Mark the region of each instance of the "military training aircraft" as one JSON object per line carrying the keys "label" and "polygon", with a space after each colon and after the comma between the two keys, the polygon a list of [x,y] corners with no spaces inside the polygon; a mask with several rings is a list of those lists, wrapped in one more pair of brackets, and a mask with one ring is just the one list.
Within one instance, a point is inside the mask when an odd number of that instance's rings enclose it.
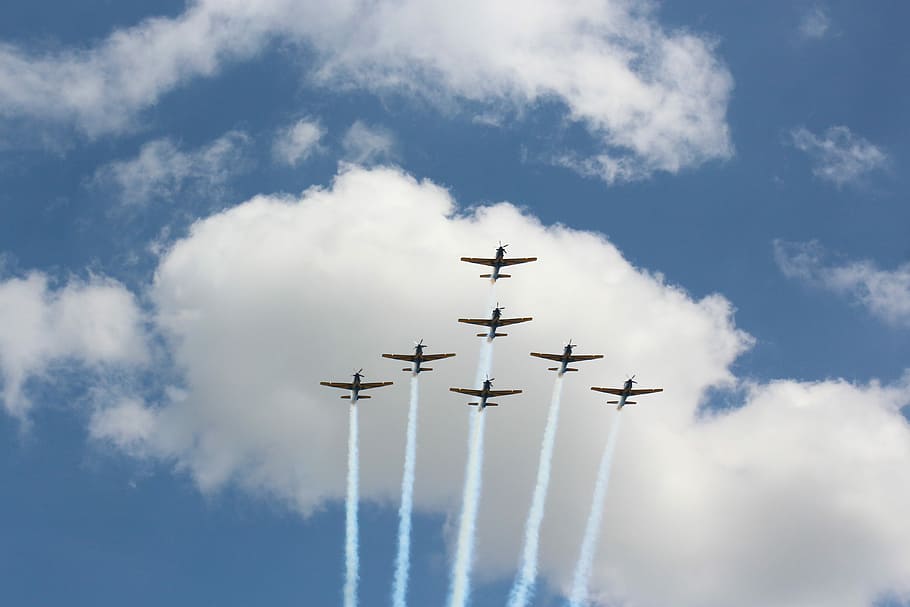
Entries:
{"label": "military training aircraft", "polygon": [[577,345],[573,345],[570,340],[568,344],[564,346],[564,350],[563,354],[548,354],[531,352],[530,356],[556,361],[561,363],[559,367],[552,367],[547,369],[551,371],[557,371],[560,377],[567,372],[577,371],[578,369],[568,367],[569,363],[599,359],[603,358],[603,355],[573,355],[573,350]]}
{"label": "military training aircraft", "polygon": [[426,347],[422,339],[415,343],[415,351],[413,355],[401,354],[382,354],[382,357],[391,359],[407,361],[413,363],[413,367],[403,368],[402,371],[410,371],[415,375],[425,371],[432,371],[432,368],[422,367],[422,363],[433,361],[456,356],[456,353],[434,354],[425,355],[422,350]]}
{"label": "military training aircraft", "polygon": [[607,393],[619,396],[619,400],[615,400],[607,401],[607,404],[618,404],[617,410],[621,410],[625,405],[636,404],[636,402],[627,400],[628,396],[633,396],[654,393],[663,391],[663,388],[651,389],[633,389],[632,386],[636,383],[633,376],[626,381],[623,388],[591,387],[591,390],[601,392]]}
{"label": "military training aircraft", "polygon": [[469,402],[468,404],[474,406],[479,406],[480,411],[489,406],[498,406],[498,403],[488,402],[487,398],[494,397],[512,395],[521,393],[523,390],[492,390],[492,384],[494,379],[488,377],[483,383],[482,390],[459,388],[450,388],[451,391],[481,398],[479,402]]}
{"label": "military training aircraft", "polygon": [[537,257],[505,259],[505,254],[508,244],[504,245],[500,241],[499,246],[496,250],[496,255],[494,259],[484,258],[461,257],[461,261],[483,265],[492,266],[493,270],[492,274],[481,274],[480,278],[490,278],[493,283],[500,278],[510,278],[512,275],[504,274],[500,274],[501,267],[509,266],[536,261]]}
{"label": "military training aircraft", "polygon": [[505,319],[501,318],[501,313],[505,308],[497,305],[493,311],[490,319],[458,319],[458,322],[490,327],[488,333],[478,333],[476,337],[486,337],[491,341],[496,337],[508,336],[504,333],[497,333],[498,327],[530,321],[532,317],[515,318]]}
{"label": "military training aircraft", "polygon": [[352,394],[340,396],[341,399],[351,399],[351,405],[355,404],[357,400],[372,398],[368,395],[360,396],[359,391],[392,385],[394,382],[361,382],[363,368],[361,369],[353,374],[353,382],[320,382],[320,385],[340,389],[349,390]]}

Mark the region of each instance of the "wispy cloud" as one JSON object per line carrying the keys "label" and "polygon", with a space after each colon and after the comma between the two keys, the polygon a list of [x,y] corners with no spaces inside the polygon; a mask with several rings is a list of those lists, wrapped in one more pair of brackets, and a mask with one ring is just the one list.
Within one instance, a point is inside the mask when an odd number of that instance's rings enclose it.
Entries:
{"label": "wispy cloud", "polygon": [[859,182],[867,174],[873,171],[882,169],[887,166],[888,157],[883,150],[862,137],[854,134],[847,126],[830,126],[820,137],[802,126],[791,130],[790,137],[792,144],[798,149],[807,153],[813,163],[813,174],[819,178],[832,183],[838,187]]}
{"label": "wispy cloud", "polygon": [[30,378],[43,375],[51,364],[66,360],[93,367],[104,365],[137,364],[146,360],[147,354],[142,314],[131,292],[115,281],[95,277],[86,282],[75,280],[56,290],[50,286],[50,277],[40,272],[33,272],[22,278],[11,278],[0,282],[0,405],[16,417],[24,418],[31,406],[25,387]]}
{"label": "wispy cloud", "polygon": [[825,7],[821,5],[814,5],[809,10],[804,13],[799,25],[799,33],[805,39],[817,40],[825,37],[829,32],[831,25],[830,19],[827,11]]}
{"label": "wispy cloud", "polygon": [[178,17],[148,19],[132,27],[119,29],[95,46],[41,54],[19,45],[0,44],[0,117],[12,122],[26,119],[73,128],[91,137],[134,129],[139,114],[174,89],[194,79],[214,76],[232,62],[252,59],[277,37],[316,50],[307,82],[338,90],[358,89],[383,94],[391,92],[433,101],[444,111],[465,102],[506,115],[536,107],[542,101],[561,104],[566,118],[586,130],[596,142],[593,155],[619,159],[635,168],[616,171],[610,162],[598,176],[609,182],[663,171],[672,173],[713,160],[729,158],[733,153],[726,113],[733,86],[732,75],[716,54],[714,38],[687,30],[662,28],[651,0],[618,0],[568,3],[557,0],[453,3],[436,0],[376,1],[366,11],[359,3],[289,2],[279,0],[245,3],[206,0],[193,3]]}
{"label": "wispy cloud", "polygon": [[379,126],[369,125],[360,121],[355,121],[345,134],[342,141],[345,159],[356,164],[367,165],[390,160],[394,155],[396,140],[391,131]]}
{"label": "wispy cloud", "polygon": [[803,281],[814,286],[847,296],[868,309],[870,313],[893,325],[910,327],[910,263],[904,264],[893,270],[881,270],[874,262],[866,260],[841,263],[830,263],[826,260],[831,255],[816,241],[796,243],[777,240],[773,242],[775,261],[785,276]]}
{"label": "wispy cloud", "polygon": [[206,145],[195,149],[184,150],[170,139],[158,139],[144,144],[134,159],[113,162],[98,169],[92,180],[92,185],[99,187],[110,187],[117,191],[121,201],[126,204],[144,204],[154,200],[168,199],[190,191],[197,193],[220,189],[233,176],[243,171],[250,164],[245,155],[250,139],[244,132],[231,131]]}
{"label": "wispy cloud", "polygon": [[291,166],[295,166],[308,158],[319,149],[319,144],[326,131],[318,120],[302,119],[279,131],[273,142],[272,149],[273,157],[278,161]]}

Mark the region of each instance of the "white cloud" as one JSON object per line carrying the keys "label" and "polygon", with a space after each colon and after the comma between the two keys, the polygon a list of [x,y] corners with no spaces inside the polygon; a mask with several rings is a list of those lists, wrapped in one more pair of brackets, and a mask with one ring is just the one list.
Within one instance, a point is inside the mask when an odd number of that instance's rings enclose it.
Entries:
{"label": "white cloud", "polygon": [[852,133],[846,126],[832,126],[821,136],[817,136],[803,127],[793,129],[790,134],[793,145],[802,151],[807,153],[813,162],[813,174],[840,187],[858,182],[869,172],[882,169],[887,165],[888,157],[881,149],[865,139]]}
{"label": "white cloud", "polygon": [[141,363],[147,358],[141,314],[132,295],[120,284],[110,280],[95,278],[87,282],[73,281],[58,290],[49,289],[47,276],[36,271],[23,278],[11,278],[0,282],[0,376],[3,380],[2,405],[12,415],[24,417],[31,405],[24,388],[28,378],[43,375],[52,363],[69,360],[92,366]]}
{"label": "white cloud", "polygon": [[344,151],[345,159],[350,162],[361,165],[382,162],[388,162],[393,157],[395,146],[395,139],[393,134],[388,130],[381,127],[368,125],[360,121],[355,121],[347,131],[342,140],[342,146]]}
{"label": "white cloud", "polygon": [[[910,377],[892,386],[840,382],[747,384],[741,408],[708,414],[698,408],[708,388],[737,385],[729,367],[752,340],[733,326],[731,303],[717,294],[699,300],[632,265],[601,235],[542,224],[509,203],[463,211],[440,186],[388,169],[347,168],[329,189],[312,188],[300,198],[263,196],[198,222],[162,259],[151,294],[157,308],[157,322],[185,376],[185,390],[143,414],[134,408],[111,414],[110,431],[95,432],[113,442],[129,439],[129,449],[175,461],[207,492],[233,482],[255,493],[279,497],[305,513],[343,495],[347,405],[317,381],[344,378],[352,368],[365,367],[370,378],[397,380],[362,405],[361,489],[365,500],[397,504],[408,393],[406,376],[378,354],[408,349],[412,338],[424,337],[433,350],[459,353],[423,377],[416,501],[419,510],[456,514],[464,469],[468,407],[446,388],[473,381],[478,342],[456,317],[486,315],[497,299],[510,313],[535,317],[495,343],[496,386],[524,388],[524,394],[489,412],[484,486],[479,525],[477,575],[510,578],[516,566],[553,376],[526,354],[540,349],[557,351],[569,337],[606,357],[567,379],[542,546],[542,572],[556,587],[566,587],[575,560],[606,431],[616,413],[587,387],[620,382],[625,372],[637,371],[642,384],[660,385],[667,391],[626,410],[596,572],[595,593],[641,606],[867,606],[883,591],[910,592],[910,528],[904,523],[910,503],[910,428],[898,409],[910,400]],[[488,253],[499,239],[509,239],[514,255],[538,255],[537,263],[519,267],[491,293],[478,268],[457,262],[459,255]]]}
{"label": "white cloud", "polygon": [[93,414],[89,423],[90,436],[95,440],[108,441],[118,448],[133,454],[140,455],[144,445],[149,439],[154,431],[156,421],[154,411],[148,408],[141,402],[135,399],[126,398],[121,400],[112,406],[97,409]]}
{"label": "white cloud", "polygon": [[153,105],[163,94],[194,78],[215,75],[227,62],[250,59],[276,37],[316,50],[310,72],[311,82],[336,89],[354,88],[419,96],[450,108],[465,100],[492,107],[498,114],[505,106],[520,110],[544,102],[563,103],[569,119],[584,126],[602,149],[593,158],[621,158],[635,169],[617,173],[607,169],[599,175],[606,180],[643,176],[655,171],[674,172],[733,154],[725,115],[733,83],[727,68],[716,58],[713,40],[686,30],[667,31],[659,25],[652,3],[645,0],[504,2],[423,0],[327,3],[311,1],[267,0],[251,4],[227,0],[200,0],[175,19],[149,19],[134,27],[118,30],[95,47],[41,55],[10,45],[0,46],[0,114],[12,119],[24,116],[72,124],[92,136],[128,129],[139,112]]}
{"label": "white cloud", "polygon": [[230,131],[207,145],[188,151],[182,149],[169,139],[158,139],[143,145],[136,157],[130,160],[112,162],[98,169],[93,178],[93,185],[113,187],[118,191],[122,202],[129,204],[144,204],[154,200],[168,199],[188,191],[198,193],[218,190],[231,178],[242,172],[248,163],[245,157],[245,149],[250,139],[244,132]]}
{"label": "white cloud", "polygon": [[324,127],[317,120],[301,119],[279,132],[273,142],[272,152],[274,157],[279,161],[290,166],[295,166],[306,159],[318,149],[320,141],[326,132]]}
{"label": "white cloud", "polygon": [[775,258],[780,269],[787,277],[799,279],[828,290],[852,297],[855,301],[864,306],[874,315],[894,325],[910,327],[910,263],[899,266],[893,270],[881,270],[871,261],[856,261],[839,264],[826,263],[826,252],[820,244],[814,241],[806,243],[795,243],[774,241]]}
{"label": "white cloud", "polygon": [[799,26],[799,31],[801,36],[806,39],[822,39],[828,32],[831,25],[827,10],[822,5],[815,5],[808,10],[803,16]]}

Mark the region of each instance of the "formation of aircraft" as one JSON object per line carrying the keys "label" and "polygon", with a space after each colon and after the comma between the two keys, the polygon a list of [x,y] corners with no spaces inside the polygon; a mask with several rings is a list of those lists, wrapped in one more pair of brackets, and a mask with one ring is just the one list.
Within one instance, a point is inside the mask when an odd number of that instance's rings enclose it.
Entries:
{"label": "formation of aircraft", "polygon": [[510,278],[511,275],[500,273],[501,268],[504,267],[536,261],[537,257],[505,259],[506,248],[510,245],[503,245],[501,240],[496,250],[496,254],[493,259],[485,258],[462,257],[460,261],[494,267],[491,274],[481,274],[480,278],[490,278],[493,283],[500,278]]}
{"label": "formation of aircraft", "polygon": [[462,388],[450,388],[450,391],[480,398],[478,402],[469,402],[468,404],[472,406],[478,406],[480,411],[489,406],[498,406],[498,403],[488,402],[488,398],[518,394],[523,391],[519,389],[505,390],[493,390],[492,385],[495,380],[491,378],[487,378],[483,383],[483,386],[481,390]]}
{"label": "formation of aircraft", "polygon": [[623,388],[595,387],[591,387],[591,390],[615,395],[619,396],[619,400],[615,400],[607,401],[607,404],[617,404],[617,410],[621,410],[625,405],[636,404],[636,401],[631,401],[627,400],[629,396],[634,396],[662,392],[663,388],[645,389],[633,389],[633,384],[637,384],[633,376],[625,381]]}
{"label": "formation of aircraft", "polygon": [[366,395],[360,396],[360,391],[370,389],[392,385],[392,381],[382,382],[362,382],[360,378],[364,377],[362,373],[363,368],[354,373],[352,382],[320,382],[320,385],[335,388],[349,390],[351,394],[341,396],[340,399],[350,399],[352,407],[359,399],[368,399],[372,396]]}
{"label": "formation of aircraft", "polygon": [[550,371],[557,371],[560,377],[567,372],[575,372],[579,369],[567,367],[571,363],[599,359],[603,358],[603,355],[574,355],[573,350],[578,344],[573,345],[571,340],[564,347],[563,354],[548,354],[531,352],[529,356],[555,361],[560,363],[560,367],[551,367],[547,369]]}
{"label": "formation of aircraft", "polygon": [[413,363],[412,367],[403,368],[402,371],[411,371],[415,376],[421,372],[434,370],[431,368],[422,366],[422,363],[443,359],[456,356],[456,353],[432,354],[424,354],[423,351],[426,346],[423,343],[422,339],[415,343],[415,353],[410,355],[404,354],[382,354],[382,357],[391,359],[407,361]]}
{"label": "formation of aircraft", "polygon": [[490,327],[487,333],[478,333],[476,337],[485,337],[491,341],[496,337],[503,337],[509,335],[505,333],[497,333],[498,327],[531,321],[532,317],[515,318],[507,319],[501,317],[502,312],[505,308],[501,306],[497,303],[489,319],[477,319],[459,318],[458,322]]}
{"label": "formation of aircraft", "polygon": [[[488,331],[476,334],[491,341],[497,337],[503,337],[508,335],[497,331],[501,327],[531,321],[533,317],[511,318],[502,318],[503,307],[497,303],[489,319],[458,318],[458,322],[488,327]],[[603,355],[577,355],[572,352],[578,346],[570,341],[564,347],[563,354],[551,354],[531,352],[530,356],[558,362],[560,366],[547,368],[561,375],[579,370],[568,365],[572,363],[601,359]],[[385,358],[410,362],[412,366],[401,369],[412,372],[415,376],[424,371],[434,370],[422,365],[427,362],[453,357],[456,353],[424,354],[423,339],[415,343],[414,354],[381,354]],[[507,278],[511,276],[499,273],[502,267],[536,261],[537,257],[505,259],[506,246],[500,242],[494,259],[461,257],[462,261],[492,266],[493,273],[481,275],[482,278],[491,278],[493,282],[500,278]],[[320,385],[351,391],[348,395],[341,396],[342,400],[348,398],[353,406],[358,400],[372,398],[367,395],[360,395],[360,391],[392,385],[392,381],[372,382],[361,382],[363,375],[361,369],[353,374],[353,382],[320,382]],[[591,387],[591,390],[618,396],[618,400],[609,400],[606,404],[617,404],[617,410],[636,402],[627,399],[633,396],[662,392],[663,388],[640,389],[632,388],[636,383],[634,375],[624,382],[623,388]],[[489,398],[522,393],[521,389],[497,390],[492,389],[493,379],[487,378],[480,389],[450,388],[450,391],[477,397],[479,401],[467,403],[482,410],[489,406],[498,406],[493,402],[488,402]]]}

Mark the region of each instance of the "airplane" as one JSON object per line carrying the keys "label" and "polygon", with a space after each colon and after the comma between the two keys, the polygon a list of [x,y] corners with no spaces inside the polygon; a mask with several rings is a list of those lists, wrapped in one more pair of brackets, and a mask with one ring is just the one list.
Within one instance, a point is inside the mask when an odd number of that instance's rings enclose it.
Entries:
{"label": "airplane", "polygon": [[490,278],[493,283],[500,278],[510,278],[511,275],[499,273],[502,267],[536,261],[537,257],[505,259],[505,254],[508,244],[504,245],[500,241],[499,246],[496,250],[496,255],[494,259],[484,258],[461,257],[461,261],[483,265],[492,266],[493,270],[492,274],[481,274],[480,278]]}
{"label": "airplane", "polygon": [[372,397],[367,395],[360,396],[359,391],[364,390],[387,386],[393,384],[393,382],[361,382],[363,368],[353,374],[353,382],[320,382],[320,385],[352,391],[350,395],[344,395],[339,398],[344,399],[350,399],[352,407],[359,399],[368,399]]}
{"label": "airplane", "polygon": [[631,396],[662,392],[663,388],[651,389],[633,389],[631,385],[636,384],[633,376],[626,381],[623,388],[615,388],[591,387],[591,390],[601,392],[607,393],[619,396],[619,400],[607,401],[607,404],[618,404],[617,410],[621,410],[625,405],[634,404],[638,404],[634,401],[628,401],[627,398]]}
{"label": "airplane", "polygon": [[422,367],[422,363],[456,356],[454,353],[436,354],[425,355],[422,350],[426,347],[422,339],[415,343],[415,351],[413,355],[397,354],[382,354],[382,357],[391,359],[408,361],[413,363],[412,367],[402,369],[402,371],[411,371],[415,376],[424,371],[432,371],[432,368]]}
{"label": "airplane", "polygon": [[484,382],[481,390],[458,388],[450,388],[450,391],[481,398],[479,402],[469,402],[468,404],[474,406],[479,406],[479,412],[489,406],[498,406],[498,403],[488,402],[487,399],[491,397],[504,396],[518,394],[523,390],[492,390],[492,384],[495,380],[491,378],[487,378]]}
{"label": "airplane", "polygon": [[559,367],[547,368],[551,371],[557,371],[560,377],[567,372],[577,371],[578,369],[568,367],[568,363],[599,359],[603,358],[603,355],[573,355],[573,349],[578,345],[573,345],[570,339],[569,344],[565,345],[563,354],[547,354],[531,352],[530,356],[561,362]]}
{"label": "airplane", "polygon": [[508,336],[504,333],[497,333],[498,327],[530,321],[532,317],[515,318],[505,319],[501,318],[501,312],[506,308],[499,306],[498,302],[493,311],[490,319],[458,319],[458,322],[490,327],[488,333],[478,333],[476,337],[486,337],[491,341],[496,337]]}

